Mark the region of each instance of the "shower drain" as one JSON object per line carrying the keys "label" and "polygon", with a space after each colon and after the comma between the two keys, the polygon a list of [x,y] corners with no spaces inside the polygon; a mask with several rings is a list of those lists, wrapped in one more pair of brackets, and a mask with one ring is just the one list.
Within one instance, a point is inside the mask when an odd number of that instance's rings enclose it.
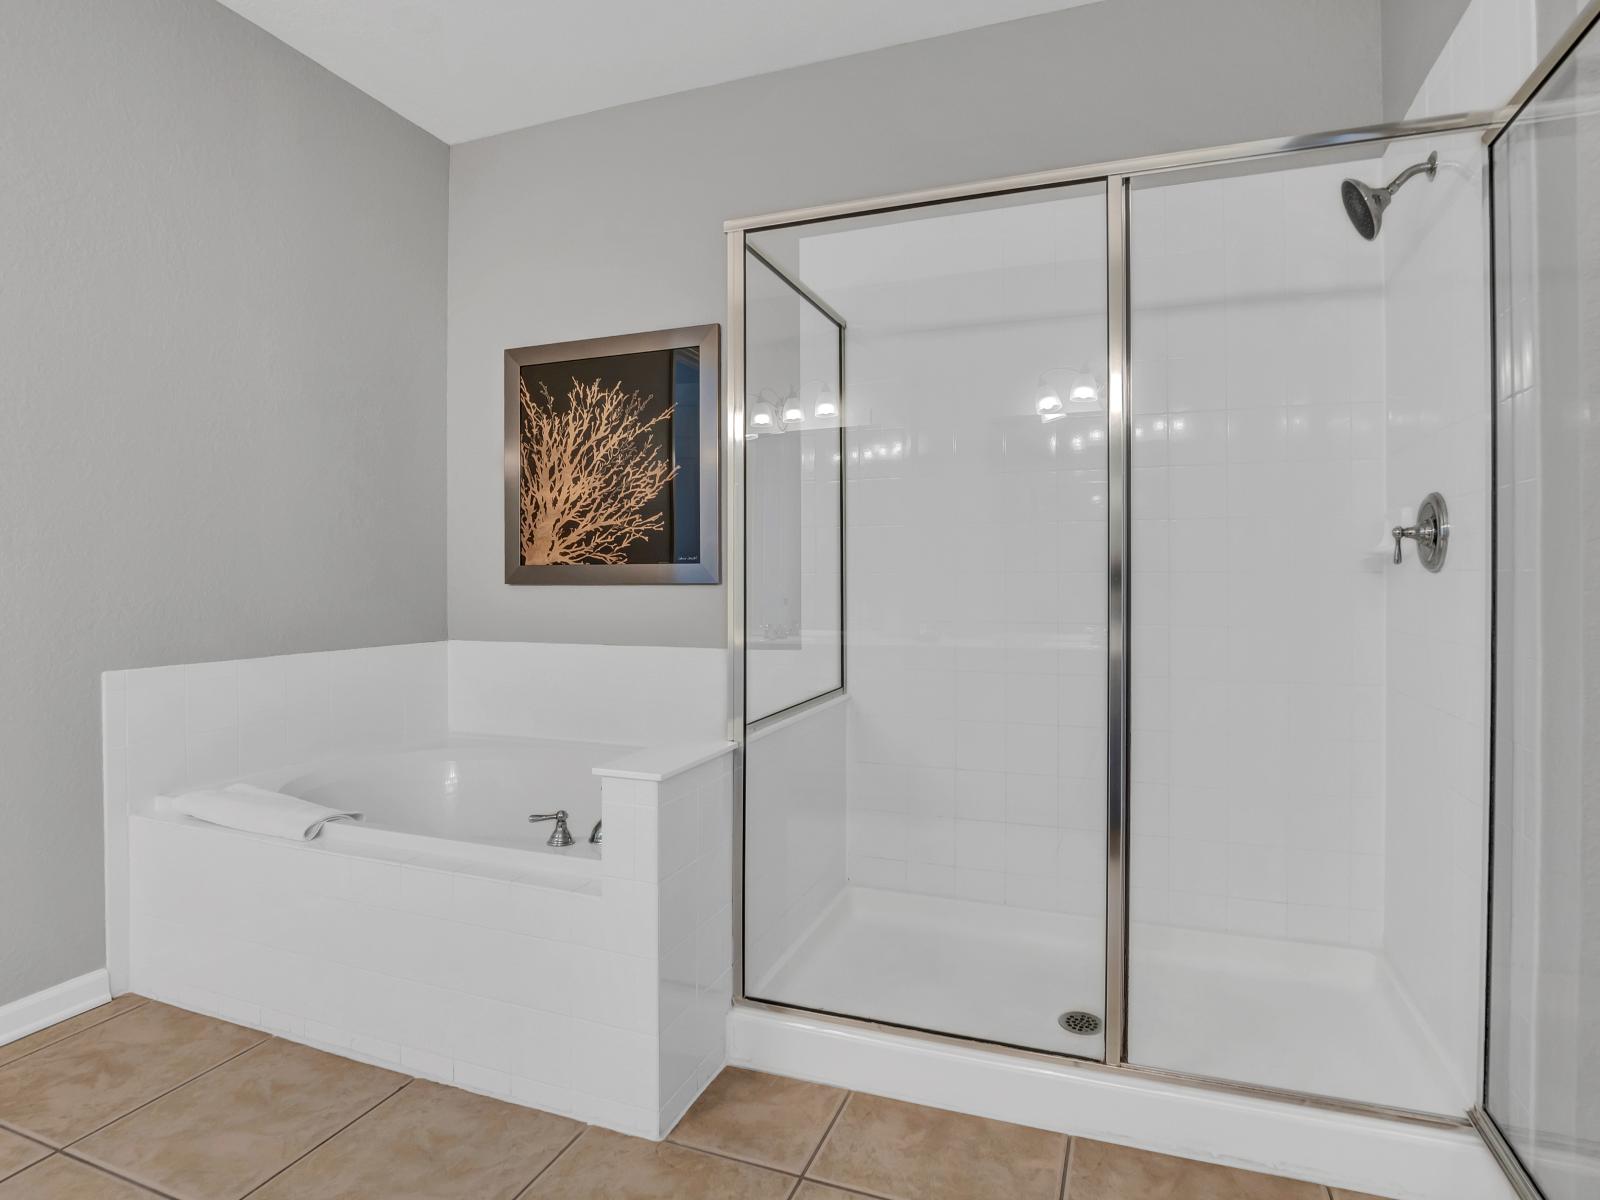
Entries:
{"label": "shower drain", "polygon": [[1058,1018],[1058,1023],[1063,1030],[1076,1035],[1093,1035],[1100,1031],[1102,1022],[1100,1017],[1090,1012],[1078,1010],[1073,1010],[1061,1014]]}

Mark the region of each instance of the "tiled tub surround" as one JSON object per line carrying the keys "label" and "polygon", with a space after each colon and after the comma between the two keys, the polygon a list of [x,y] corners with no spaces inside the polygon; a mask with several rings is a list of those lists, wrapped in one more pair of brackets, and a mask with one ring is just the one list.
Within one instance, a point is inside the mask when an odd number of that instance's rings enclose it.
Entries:
{"label": "tiled tub surround", "polygon": [[[109,941],[113,992],[137,984],[148,993],[433,1078],[552,1107],[646,1136],[659,1136],[720,1064],[722,1016],[731,995],[731,793],[723,734],[725,661],[722,651],[484,643],[440,643],[114,672],[103,677]],[[586,781],[595,799],[568,803],[578,844],[561,856],[530,840],[525,825],[498,847],[386,829],[387,815],[367,827],[335,826],[314,844],[277,843],[156,813],[157,794],[247,776],[264,782],[332,780],[320,802],[338,804],[337,776],[354,765],[443,759],[417,747],[488,746],[502,759],[540,733],[571,741],[616,743],[592,754],[613,773]],[[592,821],[585,809],[605,815],[601,852],[585,843]]]}
{"label": "tiled tub surround", "polygon": [[600,770],[605,838],[600,859],[568,859],[552,870],[547,856],[524,850],[514,866],[507,851],[498,862],[333,841],[288,844],[156,813],[135,813],[130,829],[132,984],[147,995],[371,1062],[651,1138],[664,1134],[723,1063],[723,1021],[731,999],[731,794],[727,754],[716,745],[678,761],[684,769],[647,751]]}
{"label": "tiled tub surround", "polygon": [[161,793],[210,784],[341,753],[435,741],[447,735],[447,644],[426,643],[108,672],[102,678],[102,717],[107,939],[108,963],[113,993],[127,990],[128,813]]}

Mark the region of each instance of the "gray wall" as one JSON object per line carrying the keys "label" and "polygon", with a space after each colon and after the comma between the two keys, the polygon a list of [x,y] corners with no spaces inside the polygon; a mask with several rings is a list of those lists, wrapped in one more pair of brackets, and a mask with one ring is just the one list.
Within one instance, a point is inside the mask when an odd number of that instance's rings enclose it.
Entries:
{"label": "gray wall", "polygon": [[1384,118],[1390,121],[1403,119],[1432,66],[1467,7],[1469,0],[1382,0],[1382,87]]}
{"label": "gray wall", "polygon": [[438,142],[210,0],[6,0],[0,13],[0,777],[0,1004],[103,965],[98,672],[112,668],[440,638],[444,632],[444,294],[448,151]]}
{"label": "gray wall", "polygon": [[1381,119],[1380,0],[1116,0],[607,110],[455,147],[451,151],[449,310],[449,611],[452,637],[715,646],[724,643],[724,599],[720,588],[513,588],[502,584],[502,351],[508,347],[724,319],[723,219],[750,213],[1083,162],[1374,122]]}

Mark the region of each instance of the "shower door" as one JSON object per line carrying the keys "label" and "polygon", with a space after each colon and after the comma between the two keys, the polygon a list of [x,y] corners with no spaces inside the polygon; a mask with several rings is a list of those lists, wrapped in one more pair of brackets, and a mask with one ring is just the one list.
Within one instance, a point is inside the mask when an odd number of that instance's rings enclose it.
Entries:
{"label": "shower door", "polygon": [[1098,1059],[1104,1054],[1106,798],[1104,766],[1107,633],[1108,440],[1107,187],[1094,182],[751,231],[734,242],[734,267],[743,284],[744,745],[742,978],[745,997],[915,1029]]}
{"label": "shower door", "polygon": [[[1129,194],[1131,498],[1129,977],[1128,1063],[1143,1068],[1420,1114],[1459,1116],[1473,1103],[1478,1052],[1487,646],[1488,315],[1483,142],[1477,130],[1373,142],[1135,177]],[[1414,524],[1418,503],[1433,490],[1446,494],[1453,531],[1442,571],[1426,570],[1410,540],[1396,563],[1392,527]],[[1436,175],[1415,174],[1381,221],[1356,225],[1340,198],[1347,178],[1378,186],[1435,154]]]}
{"label": "shower door", "polygon": [[1494,748],[1493,917],[1485,1108],[1493,1123],[1478,1121],[1499,1153],[1520,1165],[1546,1200],[1577,1200],[1600,1195],[1600,424],[1600,36],[1592,27],[1493,144],[1497,361],[1496,734]]}

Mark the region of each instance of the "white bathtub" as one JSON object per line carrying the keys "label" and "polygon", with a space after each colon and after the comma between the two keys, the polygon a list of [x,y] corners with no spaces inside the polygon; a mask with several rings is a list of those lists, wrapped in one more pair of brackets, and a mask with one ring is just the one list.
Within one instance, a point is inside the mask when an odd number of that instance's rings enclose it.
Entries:
{"label": "white bathtub", "polygon": [[[727,742],[639,750],[608,743],[471,736],[386,751],[349,753],[251,775],[248,781],[365,815],[361,822],[332,822],[311,842],[266,838],[196,821],[150,804],[135,804],[128,823],[128,955],[132,988],[149,996],[370,1062],[647,1137],[662,1138],[725,1062],[724,1022],[732,989],[732,789]],[[566,808],[576,844],[559,850],[545,845],[552,826],[528,824],[529,812]],[[586,837],[603,812],[605,839],[597,848]]]}
{"label": "white bathtub", "polygon": [[[425,747],[356,756],[258,774],[247,780],[325,806],[362,812],[361,822],[330,822],[319,839],[330,847],[380,845],[399,850],[545,868],[597,863],[602,849],[587,840],[601,812],[601,786],[593,771],[638,749],[632,746],[548,739],[462,737]],[[554,823],[529,824],[528,815],[566,809],[575,844],[561,849],[547,845]],[[541,856],[530,863],[527,851]]]}

